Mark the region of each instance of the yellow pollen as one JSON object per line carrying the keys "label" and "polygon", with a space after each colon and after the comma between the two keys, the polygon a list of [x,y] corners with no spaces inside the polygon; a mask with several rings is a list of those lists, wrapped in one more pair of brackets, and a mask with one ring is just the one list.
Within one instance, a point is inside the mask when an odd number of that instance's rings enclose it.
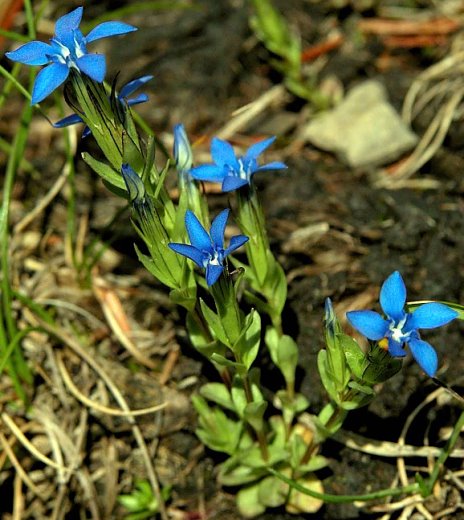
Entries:
{"label": "yellow pollen", "polygon": [[388,338],[385,337],[378,341],[378,343],[379,347],[385,350],[388,350]]}

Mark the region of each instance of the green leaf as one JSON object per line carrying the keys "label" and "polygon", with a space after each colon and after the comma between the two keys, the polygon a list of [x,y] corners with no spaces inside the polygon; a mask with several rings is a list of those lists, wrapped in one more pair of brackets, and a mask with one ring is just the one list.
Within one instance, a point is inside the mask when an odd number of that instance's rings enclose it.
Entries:
{"label": "green leaf", "polygon": [[196,431],[197,435],[204,444],[213,450],[223,452],[230,455],[234,454],[238,445],[243,429],[241,421],[235,421],[228,418],[222,410],[216,407],[209,407],[205,399],[198,395],[194,395],[192,399],[193,404],[199,415],[199,426]]}
{"label": "green leaf", "polygon": [[265,401],[260,401],[258,402],[253,402],[249,403],[245,406],[244,413],[244,418],[251,426],[255,431],[262,431],[263,427],[263,420],[264,414],[267,408],[268,403]]}
{"label": "green leaf", "polygon": [[285,305],[287,297],[287,282],[285,273],[281,265],[276,260],[269,249],[267,252],[267,262],[269,267],[265,282],[265,286],[263,289],[271,307],[273,314],[280,316]]}
{"label": "green leaf", "polygon": [[145,156],[145,161],[141,176],[144,182],[150,182],[151,171],[155,168],[154,164],[156,152],[156,142],[154,136],[148,136],[146,151]]}
{"label": "green leaf", "polygon": [[[286,506],[287,511],[294,514],[303,513],[316,513],[322,507],[324,503],[321,499],[312,497],[299,491],[292,489]],[[316,476],[312,474],[296,481],[297,483],[305,488],[320,494],[324,492],[322,484]]]}
{"label": "green leaf", "polygon": [[267,345],[273,362],[280,370],[288,386],[293,386],[295,378],[295,373],[298,362],[298,355],[299,357],[298,347],[294,340],[289,335],[279,335],[277,331],[272,327],[268,327],[266,331],[265,338],[266,345]]}
{"label": "green leaf", "polygon": [[310,459],[307,464],[300,464],[298,467],[298,471],[301,473],[305,473],[314,472],[328,466],[328,460],[324,456],[320,455],[313,455]]}
{"label": "green leaf", "polygon": [[235,406],[232,400],[231,395],[228,389],[225,385],[221,383],[211,382],[203,385],[200,389],[200,395],[206,399],[215,403],[227,409],[235,412],[236,410]]}
{"label": "green leaf", "polygon": [[114,186],[122,190],[126,193],[126,187],[121,173],[109,165],[98,160],[94,158],[90,153],[85,152],[81,154],[84,161],[87,164],[105,181],[112,186]]}
{"label": "green leaf", "polygon": [[295,416],[299,414],[308,408],[309,403],[306,397],[300,393],[290,395],[286,390],[280,390],[276,392],[274,398],[273,403],[276,408],[282,410],[284,419],[287,424],[291,424]]}
{"label": "green leaf", "polygon": [[363,385],[358,383],[354,381],[351,381],[348,386],[353,389],[362,394],[366,395],[371,396],[375,395],[374,391],[372,387],[368,385]]}
{"label": "green leaf", "polygon": [[447,306],[456,311],[458,315],[457,319],[464,320],[464,305],[452,302],[436,300],[426,300],[422,301],[407,302],[407,306],[408,310],[413,311],[418,307],[426,303],[440,303]]}
{"label": "green leaf", "polygon": [[328,356],[327,349],[319,351],[317,359],[318,369],[323,385],[329,395],[335,402],[339,403],[340,399],[334,383],[335,379],[334,375],[329,369],[327,360]]}
{"label": "green leaf", "polygon": [[267,473],[265,468],[254,468],[240,464],[236,457],[231,457],[219,467],[218,482],[224,486],[241,486],[255,481]]}
{"label": "green leaf", "polygon": [[183,289],[172,289],[169,294],[171,301],[177,305],[182,307],[191,312],[195,309],[196,301],[196,285]]}
{"label": "green leaf", "polygon": [[189,339],[195,349],[208,359],[211,360],[213,354],[216,353],[221,355],[224,357],[226,353],[226,347],[215,340],[213,341],[208,341],[205,337],[205,333],[189,312],[187,315],[186,323]]}
{"label": "green leaf", "polygon": [[137,256],[139,260],[148,271],[158,280],[166,285],[172,289],[176,289],[177,287],[176,283],[173,279],[171,272],[167,268],[165,262],[157,262],[140,251],[136,244],[134,246]]}
{"label": "green leaf", "polygon": [[233,368],[234,369],[243,374],[246,370],[246,368],[243,364],[232,361],[217,353],[213,353],[211,357],[211,360],[221,366]]}
{"label": "green leaf", "polygon": [[237,502],[237,506],[241,515],[246,518],[251,518],[265,512],[266,507],[260,503],[259,498],[259,484],[254,485],[246,487],[241,489],[238,493],[236,498]]}
{"label": "green leaf", "polygon": [[394,358],[385,350],[376,344],[370,346],[370,349],[366,357],[366,365],[361,378],[363,382],[373,385],[386,381],[395,375],[402,367],[402,358]]}
{"label": "green leaf", "polygon": [[258,486],[258,499],[261,504],[267,507],[278,507],[286,503],[288,492],[288,486],[279,479],[275,477],[270,476],[261,480]]}
{"label": "green leaf", "polygon": [[240,353],[240,359],[245,366],[248,371],[258,355],[261,338],[261,319],[259,313],[253,309],[245,320],[245,330],[239,340],[237,347]]}
{"label": "green leaf", "polygon": [[200,304],[202,312],[209,327],[217,339],[225,345],[230,348],[232,348],[232,345],[230,345],[229,340],[219,316],[215,312],[211,310],[205,302],[200,298]]}
{"label": "green leaf", "polygon": [[145,164],[145,162],[137,143],[133,139],[125,130],[122,135],[123,151],[123,163],[129,164],[138,174],[143,172]]}
{"label": "green leaf", "polygon": [[366,356],[359,345],[354,339],[347,335],[343,334],[339,334],[339,340],[349,367],[354,376],[361,380],[366,366]]}

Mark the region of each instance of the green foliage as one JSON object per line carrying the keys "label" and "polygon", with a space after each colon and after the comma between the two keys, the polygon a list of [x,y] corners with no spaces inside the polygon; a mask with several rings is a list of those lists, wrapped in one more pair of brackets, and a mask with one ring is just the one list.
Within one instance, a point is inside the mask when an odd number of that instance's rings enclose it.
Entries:
{"label": "green foliage", "polygon": [[328,98],[317,88],[315,76],[306,76],[301,57],[302,52],[300,35],[291,28],[286,20],[273,5],[271,0],[251,0],[254,10],[254,14],[250,19],[250,25],[258,39],[260,39],[267,49],[277,57],[269,62],[273,67],[283,74],[286,87],[295,95],[307,100],[316,108],[320,110],[327,109],[330,103]]}
{"label": "green foliage", "polygon": [[[146,480],[137,480],[135,483],[134,490],[129,494],[123,494],[118,496],[118,502],[129,512],[124,516],[125,520],[143,520],[154,517],[159,510],[159,506],[157,498],[154,495],[150,483]],[[161,495],[164,501],[169,500],[171,489],[170,487],[166,487],[161,490]]]}

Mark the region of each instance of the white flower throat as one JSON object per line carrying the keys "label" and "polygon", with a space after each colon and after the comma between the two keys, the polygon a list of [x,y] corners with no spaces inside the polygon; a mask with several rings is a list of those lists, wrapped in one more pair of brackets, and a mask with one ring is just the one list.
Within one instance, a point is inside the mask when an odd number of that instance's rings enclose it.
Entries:
{"label": "white flower throat", "polygon": [[393,319],[389,325],[390,337],[395,341],[399,343],[403,343],[410,336],[410,332],[404,332],[403,329],[406,323],[407,319],[407,315],[405,315],[398,323],[394,323]]}

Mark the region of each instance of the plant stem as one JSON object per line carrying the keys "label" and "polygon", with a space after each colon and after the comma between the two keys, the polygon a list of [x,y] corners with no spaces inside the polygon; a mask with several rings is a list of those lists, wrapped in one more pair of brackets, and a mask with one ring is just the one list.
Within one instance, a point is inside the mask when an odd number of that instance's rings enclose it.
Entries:
{"label": "plant stem", "polygon": [[451,435],[442,451],[440,455],[435,462],[433,469],[427,481],[426,485],[428,494],[431,494],[434,486],[437,480],[442,467],[445,462],[453,450],[455,445],[464,426],[464,411],[463,411],[455,424]]}
{"label": "plant stem", "polygon": [[317,492],[307,488],[299,484],[295,481],[287,477],[281,473],[269,467],[267,471],[287,484],[292,488],[304,494],[320,500],[326,503],[352,503],[358,501],[366,502],[377,499],[405,494],[417,493],[420,489],[419,484],[415,483],[401,488],[385,489],[366,494],[354,495],[335,495]]}

